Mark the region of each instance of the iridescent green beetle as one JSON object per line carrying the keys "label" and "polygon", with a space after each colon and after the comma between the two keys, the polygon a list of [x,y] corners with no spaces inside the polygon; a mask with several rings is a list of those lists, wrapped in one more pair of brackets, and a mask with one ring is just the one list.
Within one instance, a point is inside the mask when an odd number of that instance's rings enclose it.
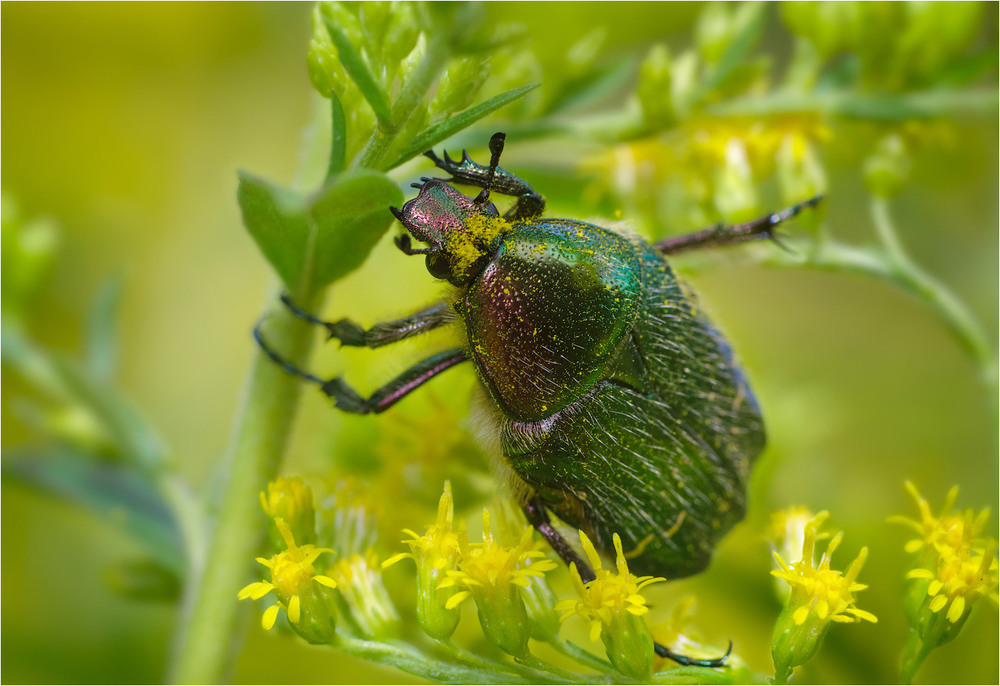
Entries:
{"label": "iridescent green beetle", "polygon": [[[396,244],[406,255],[424,255],[429,273],[456,286],[454,296],[402,319],[378,324],[366,330],[350,320],[322,322],[284,299],[293,312],[324,327],[344,345],[375,348],[449,324],[464,328],[468,343],[418,363],[365,399],[339,378],[324,381],[280,359],[255,331],[262,349],[289,371],[319,384],[340,410],[361,414],[382,412],[420,385],[461,362],[471,360],[490,402],[488,412],[522,507],[530,520],[565,561],[574,562],[586,582],[594,573],[550,522],[550,512],[571,527],[584,530],[599,550],[613,557],[612,535],[619,533],[633,573],[677,578],[703,571],[718,540],[743,516],[749,468],[764,446],[764,429],[757,403],[726,342],[699,310],[695,297],[677,278],[663,256],[698,247],[726,245],[772,237],[774,226],[819,201],[818,197],[744,225],[721,226],[655,243],[576,220],[541,218],[545,201],[527,183],[498,166],[505,136],[499,132],[490,140],[490,166],[425,153],[450,179],[421,179],[418,196],[392,212],[410,234],[397,237]],[[514,206],[502,217],[489,199],[490,192],[516,197]],[[720,664],[720,660],[691,660],[657,647],[657,651],[688,664]],[[452,182],[483,188],[474,200],[452,187]],[[411,239],[429,246],[413,249]]]}

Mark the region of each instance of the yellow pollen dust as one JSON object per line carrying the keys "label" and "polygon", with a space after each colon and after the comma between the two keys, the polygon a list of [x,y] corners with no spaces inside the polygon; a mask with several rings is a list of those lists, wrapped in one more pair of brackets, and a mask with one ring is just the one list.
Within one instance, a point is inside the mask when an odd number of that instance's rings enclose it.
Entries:
{"label": "yellow pollen dust", "polygon": [[481,215],[475,215],[468,218],[464,223],[465,230],[451,236],[447,248],[452,258],[452,265],[455,275],[460,278],[465,276],[474,263],[482,257],[487,246],[491,246],[498,237],[511,232],[512,227],[504,218]]}

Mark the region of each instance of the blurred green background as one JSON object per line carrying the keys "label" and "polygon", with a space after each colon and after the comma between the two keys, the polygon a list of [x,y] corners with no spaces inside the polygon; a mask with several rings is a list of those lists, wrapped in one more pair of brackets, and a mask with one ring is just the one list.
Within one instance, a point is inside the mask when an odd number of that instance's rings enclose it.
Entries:
{"label": "blurred green background", "polygon": [[[24,218],[50,217],[61,227],[59,256],[49,282],[33,304],[32,333],[47,346],[68,352],[80,349],[84,316],[100,286],[116,275],[124,280],[118,384],[167,439],[182,474],[202,488],[226,443],[253,348],[249,333],[274,278],[241,227],[235,196],[237,168],[290,184],[314,103],[305,67],[310,4],[119,3],[4,3],[2,7],[2,184]],[[885,283],[844,275],[764,268],[728,252],[688,277],[744,361],[768,421],[770,446],[758,469],[748,519],[724,542],[710,571],[653,595],[666,606],[688,592],[698,595],[698,626],[711,642],[731,640],[753,667],[768,671],[770,627],[779,607],[768,591],[770,558],[759,536],[770,510],[798,503],[832,511],[831,528],[846,532],[837,560],[845,566],[863,544],[871,548],[858,605],[878,615],[879,624],[835,628],[805,679],[838,682],[892,682],[905,632],[901,603],[907,531],[884,521],[892,513],[917,514],[901,484],[911,478],[934,505],[951,485],[960,484],[959,506],[979,508],[997,503],[996,398],[989,398],[970,360],[927,311]],[[104,582],[111,568],[134,554],[130,541],[80,509],[4,481],[3,493],[2,646],[4,682],[146,682],[162,680],[177,617],[174,605],[124,600]],[[911,181],[891,205],[902,238],[915,260],[962,298],[997,343],[997,121],[957,121],[938,145],[916,158]],[[527,42],[539,52],[558,57],[583,33],[604,25],[609,55],[664,41],[686,47],[698,4],[584,3],[565,5],[498,3],[489,11],[528,26]],[[427,402],[459,407],[474,372],[469,368],[405,401],[397,415],[359,419],[338,417],[317,393],[307,393],[287,472],[326,471],[331,459],[359,463],[376,456],[370,437],[417,431]],[[368,323],[409,312],[439,292],[418,261],[401,257],[387,235],[365,267],[337,285],[329,299],[328,313]],[[407,677],[261,630],[254,621],[237,662],[236,682],[397,682]],[[875,138],[860,125],[822,153],[830,177],[827,222],[839,236],[864,242],[872,232],[858,164]],[[957,640],[933,654],[918,677],[925,682],[997,682],[997,611],[983,602]],[[370,389],[420,354],[411,344],[401,354],[324,350],[313,362],[325,372],[346,370],[360,389]],[[17,416],[17,400],[27,388],[4,370],[3,447],[34,439]],[[767,34],[771,55],[787,54],[786,35],[775,15]],[[997,7],[985,11],[980,42],[996,46]],[[518,171],[531,146],[510,142],[505,164]],[[522,172],[545,195],[544,182]]]}

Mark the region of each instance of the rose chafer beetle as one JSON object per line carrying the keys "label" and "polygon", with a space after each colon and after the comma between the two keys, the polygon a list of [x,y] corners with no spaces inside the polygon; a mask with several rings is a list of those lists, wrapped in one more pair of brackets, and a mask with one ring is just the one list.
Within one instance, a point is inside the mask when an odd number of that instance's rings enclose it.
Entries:
{"label": "rose chafer beetle", "polygon": [[[298,315],[325,328],[344,345],[376,348],[450,324],[465,330],[466,344],[423,359],[365,399],[339,377],[325,381],[288,363],[266,345],[258,326],[254,333],[264,352],[288,371],[318,384],[340,410],[359,414],[380,413],[429,380],[462,362],[472,361],[484,391],[486,413],[494,429],[517,496],[529,520],[567,563],[573,562],[586,582],[594,573],[552,523],[550,513],[569,526],[584,530],[599,550],[613,556],[613,534],[619,534],[636,575],[688,576],[704,569],[717,542],[744,514],[748,472],[766,442],[760,409],[727,343],[702,313],[692,292],[678,279],[664,257],[695,248],[728,245],[772,237],[776,225],[820,201],[819,197],[745,224],[715,227],[653,243],[578,220],[543,218],[544,199],[523,180],[498,166],[506,135],[497,132],[490,141],[490,165],[478,165],[465,153],[460,161],[425,153],[450,179],[422,178],[417,196],[391,212],[407,230],[395,243],[406,255],[424,255],[429,273],[454,285],[453,295],[412,315],[365,329],[349,319],[326,323],[281,298]],[[515,197],[517,201],[502,217],[490,199],[491,192]],[[686,664],[720,665],[723,660],[698,660],[676,655],[657,644],[657,652]],[[452,182],[483,189],[472,199],[454,188]]]}

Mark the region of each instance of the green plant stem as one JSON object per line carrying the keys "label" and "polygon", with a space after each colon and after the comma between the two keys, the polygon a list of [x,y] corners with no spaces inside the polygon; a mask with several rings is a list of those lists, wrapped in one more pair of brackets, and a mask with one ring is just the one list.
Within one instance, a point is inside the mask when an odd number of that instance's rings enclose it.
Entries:
{"label": "green plant stem", "polygon": [[600,672],[606,672],[613,669],[612,665],[607,661],[600,658],[583,648],[570,641],[558,640],[553,640],[548,643],[564,655],[571,658],[580,663],[588,666]]}
{"label": "green plant stem", "polygon": [[[491,671],[497,669],[498,663],[484,659],[457,646],[451,639],[447,641],[434,641],[440,648],[456,660],[475,669]],[[516,662],[503,664],[503,667],[519,674],[532,681],[547,680],[549,676],[532,668]]]}
{"label": "green plant stem", "polygon": [[336,648],[352,655],[398,669],[433,681],[455,683],[539,683],[538,675],[526,676],[501,669],[499,664],[488,668],[481,668],[467,664],[457,664],[439,660],[420,652],[405,644],[368,641],[339,634],[338,641],[334,644]]}
{"label": "green plant stem", "polygon": [[964,304],[942,284],[915,265],[903,249],[897,237],[886,199],[874,197],[871,208],[874,222],[879,236],[886,248],[895,283],[918,298],[938,316],[951,333],[974,359],[985,374],[994,366],[994,359],[986,336]]}
{"label": "green plant stem", "polygon": [[[177,683],[216,683],[228,681],[234,636],[240,635],[238,620],[241,610],[236,601],[237,590],[253,579],[251,569],[266,529],[262,526],[257,494],[277,473],[291,429],[302,384],[258,351],[251,370],[232,437],[222,463],[224,489],[217,519],[209,537],[203,570],[193,569],[185,594],[176,646],[176,659],[167,681]],[[306,358],[313,340],[311,328],[280,306],[270,314],[266,329],[269,342],[295,364]],[[299,299],[308,309],[317,309],[319,297]]]}
{"label": "green plant stem", "polygon": [[451,54],[445,41],[427,40],[427,49],[419,63],[407,77],[391,109],[389,127],[378,126],[352,163],[351,167],[366,167],[384,170],[379,164],[395,140],[397,134],[425,97],[429,88],[439,75]]}
{"label": "green plant stem", "polygon": [[815,250],[803,259],[791,261],[781,256],[775,259],[776,263],[847,273],[854,273],[874,277],[889,282],[911,295],[934,313],[961,346],[973,359],[979,368],[980,375],[991,391],[996,388],[996,361],[985,334],[967,308],[948,288],[918,267],[908,256],[899,241],[888,210],[888,201],[883,198],[873,198],[871,209],[876,231],[881,243],[878,249],[852,247],[829,239],[822,240]]}

